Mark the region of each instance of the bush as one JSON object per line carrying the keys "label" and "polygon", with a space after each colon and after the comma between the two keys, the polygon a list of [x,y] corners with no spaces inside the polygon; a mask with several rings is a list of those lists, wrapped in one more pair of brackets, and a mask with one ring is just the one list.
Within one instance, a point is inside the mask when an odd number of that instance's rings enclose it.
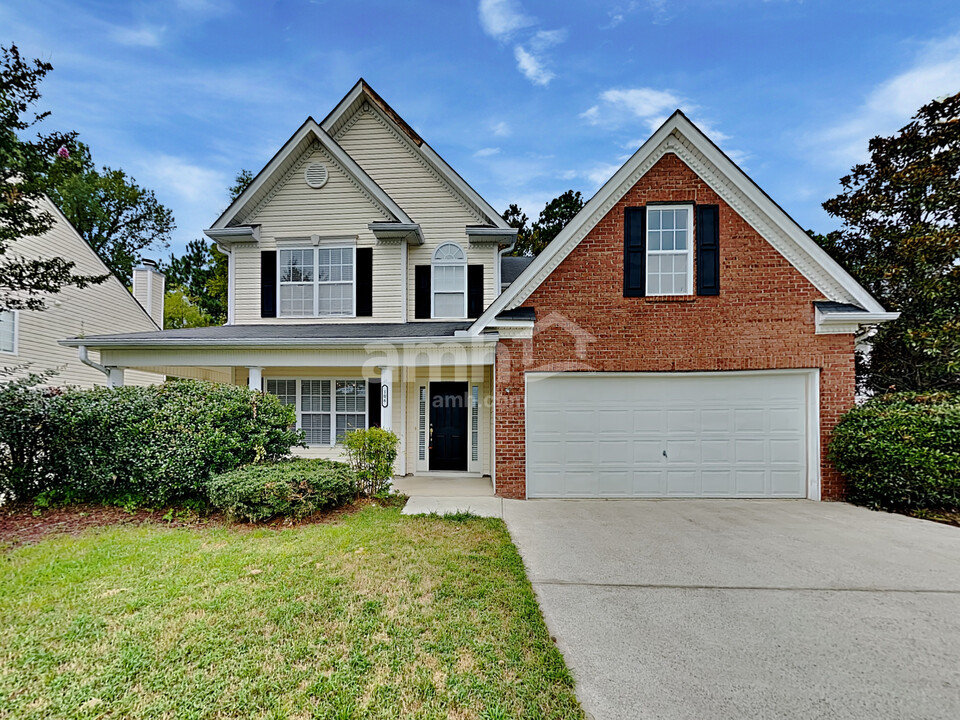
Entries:
{"label": "bush", "polygon": [[63,392],[57,388],[42,388],[36,386],[48,378],[50,374],[33,374],[25,377],[7,380],[0,382],[0,492],[6,500],[10,498],[33,497],[49,489],[54,480],[49,464],[49,426],[46,420],[52,400]]}
{"label": "bush", "polygon": [[20,425],[29,423],[33,430],[15,438],[4,436],[7,457],[20,459],[31,454],[40,459],[32,466],[23,463],[0,478],[0,490],[24,501],[44,491],[48,497],[68,497],[74,500],[151,504],[163,504],[204,497],[206,480],[211,474],[228,471],[248,463],[273,460],[288,455],[291,447],[302,442],[300,433],[289,428],[295,421],[293,410],[275,398],[243,387],[192,381],[175,381],[155,386],[84,390],[72,389],[44,400],[47,390],[32,388],[21,404]]}
{"label": "bush", "polygon": [[895,511],[932,510],[960,510],[960,396],[948,393],[921,394],[917,393],[895,393],[875,398],[847,413],[834,430],[829,450],[830,459],[849,482],[848,499],[852,502],[874,508]]}
{"label": "bush", "polygon": [[350,467],[344,463],[328,460],[295,459],[271,464],[249,465],[230,472],[214,476],[207,483],[208,496],[212,505],[224,511],[230,518],[256,522],[279,516],[305,517],[321,509],[342,505],[356,494],[356,479]]}
{"label": "bush", "polygon": [[386,491],[392,482],[394,462],[397,455],[398,437],[392,432],[378,428],[362,429],[347,433],[343,443],[345,451],[351,465],[355,471],[360,491],[367,495],[374,495]]}

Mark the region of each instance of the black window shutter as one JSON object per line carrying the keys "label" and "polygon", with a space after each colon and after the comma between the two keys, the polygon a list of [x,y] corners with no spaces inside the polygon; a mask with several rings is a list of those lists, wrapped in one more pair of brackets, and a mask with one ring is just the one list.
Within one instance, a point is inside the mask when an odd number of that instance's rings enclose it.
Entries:
{"label": "black window shutter", "polygon": [[642,207],[630,207],[625,209],[624,222],[624,297],[643,297],[645,293],[645,221],[646,209]]}
{"label": "black window shutter", "polygon": [[484,271],[483,265],[469,265],[467,269],[467,318],[479,318],[483,311],[484,295],[483,291]]}
{"label": "black window shutter", "polygon": [[261,318],[277,318],[277,251],[261,251]]}
{"label": "black window shutter", "polygon": [[431,319],[431,265],[417,265],[415,268],[415,319]]}
{"label": "black window shutter", "polygon": [[381,427],[381,382],[370,380],[367,388],[368,396],[368,405],[367,428],[377,427]]}
{"label": "black window shutter", "polygon": [[719,229],[719,207],[715,205],[697,205],[696,212],[697,294],[703,296],[710,296],[719,295],[720,278]]}
{"label": "black window shutter", "polygon": [[365,247],[356,249],[356,317],[369,317],[373,315],[373,300],[372,296],[373,288],[373,248]]}

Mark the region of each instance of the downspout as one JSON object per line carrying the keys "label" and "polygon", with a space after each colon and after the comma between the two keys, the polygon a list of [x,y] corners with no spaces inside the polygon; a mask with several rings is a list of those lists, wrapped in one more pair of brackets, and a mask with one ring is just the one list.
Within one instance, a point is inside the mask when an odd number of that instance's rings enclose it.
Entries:
{"label": "downspout", "polygon": [[495,269],[495,298],[499,296],[502,292],[502,260],[506,253],[512,252],[516,245],[516,236],[514,236],[514,241],[502,250],[497,253],[497,261]]}
{"label": "downspout", "polygon": [[234,301],[235,293],[235,256],[231,248],[225,246],[218,242],[214,242],[214,248],[221,253],[228,257],[228,308],[226,325],[233,325],[235,313]]}
{"label": "downspout", "polygon": [[101,372],[106,375],[109,380],[110,374],[110,370],[106,367],[89,359],[87,347],[81,344],[78,348],[78,357],[81,363]]}

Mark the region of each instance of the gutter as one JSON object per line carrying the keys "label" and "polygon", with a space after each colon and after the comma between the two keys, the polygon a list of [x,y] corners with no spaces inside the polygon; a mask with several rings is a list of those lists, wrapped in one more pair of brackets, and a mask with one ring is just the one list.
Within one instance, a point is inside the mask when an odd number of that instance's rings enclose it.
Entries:
{"label": "gutter", "polygon": [[226,325],[233,325],[235,312],[234,306],[235,290],[235,258],[232,248],[217,241],[212,244],[216,250],[228,257],[228,309]]}

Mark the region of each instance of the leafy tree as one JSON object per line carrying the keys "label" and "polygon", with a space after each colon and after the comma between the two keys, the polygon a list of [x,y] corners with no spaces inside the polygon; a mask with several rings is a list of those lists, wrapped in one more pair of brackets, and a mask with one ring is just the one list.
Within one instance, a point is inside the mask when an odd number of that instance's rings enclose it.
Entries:
{"label": "leafy tree", "polygon": [[111,270],[122,279],[129,281],[134,266],[140,264],[143,250],[150,248],[167,248],[171,233],[176,228],[172,212],[158,201],[153,191],[142,187],[122,170],[115,170],[105,166],[97,171],[88,148],[84,143],[77,143],[72,155],[74,163],[52,167],[48,180],[52,199]]}
{"label": "leafy tree", "polygon": [[[207,318],[206,325],[223,323],[226,319],[227,306],[226,285],[226,277],[228,268],[226,256],[214,249],[213,244],[201,239],[189,241],[184,254],[179,257],[171,255],[169,265],[162,267],[162,271],[166,274],[167,284],[170,290],[167,294],[168,301],[178,302],[170,296],[179,291],[202,315],[196,319]],[[165,327],[193,327],[201,325],[169,325],[165,323]]]}
{"label": "leafy tree", "polygon": [[241,169],[238,173],[235,178],[234,184],[228,188],[231,204],[250,184],[254,178],[253,173],[249,170],[245,169]]}
{"label": "leafy tree", "polygon": [[42,310],[45,306],[45,295],[58,293],[66,286],[84,287],[105,281],[108,276],[82,276],[72,272],[76,264],[61,258],[32,258],[9,255],[12,243],[20,238],[42,235],[53,227],[55,220],[49,212],[39,210],[37,206],[46,189],[46,177],[52,169],[71,162],[68,148],[76,137],[75,133],[38,133],[34,140],[23,140],[20,135],[47,117],[49,112],[34,113],[30,109],[40,98],[39,83],[53,68],[49,63],[23,60],[16,45],[0,47],[0,310]]}
{"label": "leafy tree", "polygon": [[552,241],[583,207],[584,201],[579,191],[569,190],[547,203],[532,227],[527,226],[528,219],[516,204],[511,204],[503,214],[503,218],[513,227],[518,228],[517,244],[513,252],[514,255],[536,256]]}
{"label": "leafy tree", "polygon": [[215,320],[189,298],[182,289],[176,288],[165,293],[164,308],[164,329],[174,329],[209,326],[215,324]]}
{"label": "leafy tree", "polygon": [[843,221],[842,229],[814,238],[888,309],[902,313],[897,321],[881,325],[867,341],[871,351],[858,357],[859,377],[864,388],[875,393],[888,390],[925,391],[936,389],[960,390],[960,93],[922,106],[911,122],[892,137],[875,137],[869,142],[870,161],[853,167],[850,174],[840,178],[843,192],[822,204],[827,212]]}
{"label": "leafy tree", "polygon": [[[196,239],[188,243],[185,253],[178,258],[171,254],[169,264],[163,267],[170,290],[167,294],[166,301],[170,313],[165,312],[165,328],[194,327],[221,324],[226,321],[228,297],[228,260],[226,255],[216,250],[214,244],[202,239]],[[232,203],[253,180],[253,173],[243,168],[236,176],[233,185],[227,189]]]}

